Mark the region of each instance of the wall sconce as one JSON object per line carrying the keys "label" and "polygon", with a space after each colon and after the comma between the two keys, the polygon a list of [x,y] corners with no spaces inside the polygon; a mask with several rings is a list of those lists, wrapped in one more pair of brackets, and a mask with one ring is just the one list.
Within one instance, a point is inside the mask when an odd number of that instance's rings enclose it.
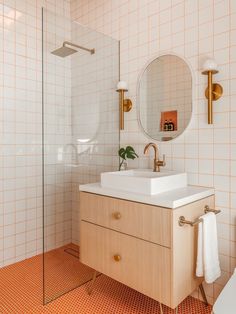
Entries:
{"label": "wall sconce", "polygon": [[120,117],[120,130],[123,130],[124,128],[124,112],[128,112],[131,110],[132,106],[132,101],[129,99],[124,99],[124,92],[126,92],[128,91],[127,84],[125,81],[119,81],[117,85],[117,92],[119,92],[119,99]]}
{"label": "wall sconce", "polygon": [[208,75],[208,86],[205,91],[205,95],[208,100],[208,124],[213,124],[213,112],[212,101],[216,101],[217,100],[221,97],[223,93],[223,89],[221,85],[216,83],[212,83],[212,75],[218,73],[216,61],[212,59],[209,59],[204,62],[203,66],[203,70],[202,74],[207,75]]}

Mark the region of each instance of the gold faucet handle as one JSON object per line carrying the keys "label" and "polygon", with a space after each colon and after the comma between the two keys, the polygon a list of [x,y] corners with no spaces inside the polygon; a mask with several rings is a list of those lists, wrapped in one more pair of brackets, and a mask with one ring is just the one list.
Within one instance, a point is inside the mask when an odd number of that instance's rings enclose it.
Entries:
{"label": "gold faucet handle", "polygon": [[163,160],[158,160],[158,166],[164,166],[162,167],[166,166],[166,158],[164,153],[163,156]]}

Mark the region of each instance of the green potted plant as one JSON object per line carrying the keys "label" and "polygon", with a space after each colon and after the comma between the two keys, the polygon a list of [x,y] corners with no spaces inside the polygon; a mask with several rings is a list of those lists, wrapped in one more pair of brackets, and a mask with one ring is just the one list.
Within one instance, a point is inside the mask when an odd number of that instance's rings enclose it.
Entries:
{"label": "green potted plant", "polygon": [[127,148],[120,148],[118,152],[119,156],[121,159],[121,161],[119,165],[119,170],[125,170],[127,166],[127,162],[126,161],[127,159],[131,159],[134,160],[134,159],[139,157],[136,153],[133,147],[129,146],[125,147]]}

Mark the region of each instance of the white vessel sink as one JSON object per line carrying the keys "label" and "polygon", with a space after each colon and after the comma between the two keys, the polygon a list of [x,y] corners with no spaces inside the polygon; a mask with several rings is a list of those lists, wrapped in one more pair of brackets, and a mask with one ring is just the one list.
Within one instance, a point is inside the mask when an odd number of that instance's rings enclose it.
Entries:
{"label": "white vessel sink", "polygon": [[123,191],[138,193],[148,195],[153,195],[184,187],[188,186],[187,185],[187,174],[173,171],[154,172],[149,169],[134,169],[136,170],[131,170],[111,172],[106,172],[101,174],[101,186],[106,188],[122,190]]}

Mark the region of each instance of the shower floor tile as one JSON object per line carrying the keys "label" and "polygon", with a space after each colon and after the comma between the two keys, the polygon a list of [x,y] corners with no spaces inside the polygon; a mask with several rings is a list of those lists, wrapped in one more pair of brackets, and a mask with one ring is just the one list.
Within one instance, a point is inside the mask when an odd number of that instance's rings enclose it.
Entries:
{"label": "shower floor tile", "polygon": [[[45,313],[70,314],[68,313],[89,314],[160,314],[159,303],[116,281],[115,281],[104,275],[100,276],[96,279],[93,292],[90,296],[87,293],[88,283],[81,286],[63,295],[63,293],[87,281],[91,278],[93,271],[79,262],[77,258],[63,251],[69,247],[78,250],[76,246],[69,245],[52,251],[47,253],[46,262],[47,281],[46,282],[47,302],[59,296],[61,296],[43,307],[43,300],[43,278],[42,274],[43,268],[43,262],[42,255],[37,256],[9,266],[0,269],[0,314],[22,314]],[[184,314],[210,314],[212,309],[211,306],[206,307],[202,302],[189,296],[179,307],[179,313]],[[164,306],[164,314],[169,314],[174,313],[171,309]]]}

